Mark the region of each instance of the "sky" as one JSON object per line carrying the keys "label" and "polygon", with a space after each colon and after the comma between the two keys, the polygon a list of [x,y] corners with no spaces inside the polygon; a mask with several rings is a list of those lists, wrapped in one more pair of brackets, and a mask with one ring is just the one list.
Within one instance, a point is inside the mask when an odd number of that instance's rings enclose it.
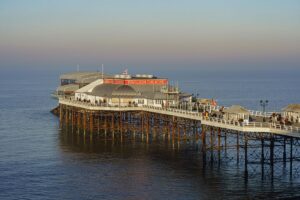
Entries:
{"label": "sky", "polygon": [[77,64],[82,69],[98,69],[102,64],[113,70],[121,70],[125,68],[136,71],[167,70],[173,69],[194,70],[261,69],[267,70],[276,69],[300,69],[300,0],[210,0],[204,1],[196,0],[65,0],[0,0],[0,69],[10,68],[21,69],[76,69]]}

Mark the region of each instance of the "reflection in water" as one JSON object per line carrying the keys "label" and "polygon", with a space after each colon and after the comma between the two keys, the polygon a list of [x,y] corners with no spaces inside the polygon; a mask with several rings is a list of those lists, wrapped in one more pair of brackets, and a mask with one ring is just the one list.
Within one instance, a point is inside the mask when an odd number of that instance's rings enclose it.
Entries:
{"label": "reflection in water", "polygon": [[[120,195],[125,190],[127,195],[129,192],[133,197],[146,198],[183,198],[187,199],[228,198],[262,198],[283,197],[281,198],[293,197],[299,192],[295,190],[300,186],[298,177],[299,171],[294,161],[293,172],[291,175],[289,167],[280,162],[275,164],[272,168],[267,164],[262,165],[258,162],[249,162],[247,166],[247,174],[245,174],[245,168],[242,151],[237,155],[236,149],[228,147],[226,150],[209,152],[205,154],[201,151],[201,143],[197,140],[192,140],[177,142],[166,139],[163,135],[152,138],[145,139],[145,135],[134,133],[125,133],[122,139],[115,133],[113,140],[110,133],[103,134],[85,135],[79,132],[63,129],[60,134],[61,148],[64,154],[71,157],[75,156],[74,160],[76,165],[87,164],[96,167],[101,167],[105,166],[105,170],[95,175],[101,179],[110,188],[119,188]],[[254,148],[249,150],[248,154],[250,158],[255,156],[258,152]],[[229,144],[231,139],[228,138]]]}

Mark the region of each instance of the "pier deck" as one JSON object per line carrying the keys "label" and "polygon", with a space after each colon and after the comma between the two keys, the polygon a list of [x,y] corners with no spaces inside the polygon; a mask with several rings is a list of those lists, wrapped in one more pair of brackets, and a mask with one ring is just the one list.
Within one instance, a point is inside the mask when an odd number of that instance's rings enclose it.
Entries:
{"label": "pier deck", "polygon": [[224,119],[207,117],[203,117],[201,113],[193,111],[182,110],[178,109],[170,108],[159,108],[150,106],[134,107],[116,107],[102,106],[94,105],[89,103],[66,99],[59,99],[59,104],[80,108],[87,110],[94,111],[106,111],[117,112],[138,111],[142,111],[152,113],[172,116],[191,120],[195,120],[199,122],[203,125],[211,126],[212,127],[226,129],[240,132],[259,133],[269,133],[277,135],[286,136],[296,138],[300,138],[300,128],[293,126],[283,126],[279,124],[270,123],[266,122],[260,122],[240,123],[236,122],[228,121]]}

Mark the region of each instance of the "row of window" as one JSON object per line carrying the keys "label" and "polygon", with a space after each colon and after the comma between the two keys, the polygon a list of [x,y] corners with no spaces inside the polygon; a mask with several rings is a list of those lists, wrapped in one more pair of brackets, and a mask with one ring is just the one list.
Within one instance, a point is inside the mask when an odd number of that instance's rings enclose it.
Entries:
{"label": "row of window", "polygon": [[158,104],[163,104],[163,100],[155,100],[155,103]]}
{"label": "row of window", "polygon": [[61,85],[73,84],[76,83],[76,80],[68,79],[61,79]]}
{"label": "row of window", "polygon": [[138,104],[144,104],[144,99],[138,99]]}

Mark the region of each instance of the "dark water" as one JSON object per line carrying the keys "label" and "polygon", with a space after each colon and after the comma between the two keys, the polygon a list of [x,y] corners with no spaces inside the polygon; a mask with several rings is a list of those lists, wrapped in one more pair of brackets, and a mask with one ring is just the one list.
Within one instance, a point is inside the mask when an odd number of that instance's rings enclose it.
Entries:
{"label": "dark water", "polygon": [[[250,173],[249,178],[245,179],[243,166],[237,165],[234,160],[204,167],[198,142],[190,142],[179,146],[170,144],[160,140],[147,144],[139,139],[134,142],[126,141],[121,144],[95,138],[92,140],[73,135],[68,132],[59,130],[58,119],[48,111],[56,105],[56,101],[50,98],[49,94],[57,85],[59,72],[34,72],[18,73],[6,72],[0,74],[0,199],[239,199],[256,198],[265,199],[278,197],[279,198],[300,197],[300,180],[297,176],[297,170],[291,177],[282,170],[281,162],[276,165],[274,179],[268,177],[268,168],[262,181],[260,166],[255,165],[249,168]],[[297,75],[268,74],[252,76],[242,74],[235,78],[232,74],[218,75],[214,73],[194,75],[179,76],[173,72],[173,80],[179,80],[182,87],[206,97],[214,97],[224,104],[241,104],[253,109],[259,109],[257,102],[260,98],[268,98],[270,102],[269,109],[277,109],[291,102],[300,102],[300,94],[299,89],[300,81]]]}

